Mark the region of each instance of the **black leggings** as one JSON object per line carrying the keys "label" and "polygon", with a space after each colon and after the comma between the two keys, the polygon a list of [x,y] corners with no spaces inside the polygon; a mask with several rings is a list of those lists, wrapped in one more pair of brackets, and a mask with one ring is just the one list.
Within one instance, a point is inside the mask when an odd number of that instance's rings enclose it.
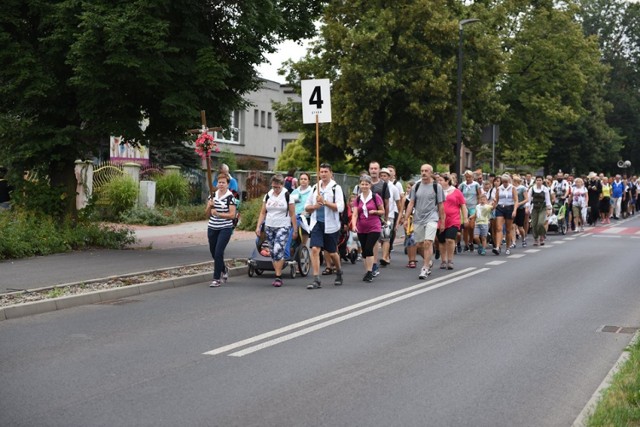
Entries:
{"label": "black leggings", "polygon": [[366,258],[366,257],[370,257],[374,255],[373,250],[376,243],[380,237],[381,232],[373,232],[369,233],[358,233],[358,238],[360,242],[362,249],[362,256]]}

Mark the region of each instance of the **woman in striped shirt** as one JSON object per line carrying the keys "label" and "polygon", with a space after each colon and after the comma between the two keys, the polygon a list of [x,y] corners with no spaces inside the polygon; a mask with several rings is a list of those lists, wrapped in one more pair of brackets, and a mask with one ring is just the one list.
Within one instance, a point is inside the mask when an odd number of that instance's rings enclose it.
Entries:
{"label": "woman in striped shirt", "polygon": [[224,260],[224,251],[229,242],[234,229],[233,220],[235,217],[237,208],[234,196],[228,188],[230,180],[229,174],[223,173],[219,173],[218,180],[217,190],[209,200],[207,204],[206,214],[209,215],[208,229],[207,232],[210,252],[214,260],[214,267],[213,280],[209,287],[219,287],[221,283],[226,282],[227,276]]}

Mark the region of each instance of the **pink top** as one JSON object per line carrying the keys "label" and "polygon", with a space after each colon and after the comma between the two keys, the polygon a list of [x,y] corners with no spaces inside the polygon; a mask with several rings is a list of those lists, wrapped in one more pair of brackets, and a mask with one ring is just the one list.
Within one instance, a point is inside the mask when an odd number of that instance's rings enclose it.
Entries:
{"label": "pink top", "polygon": [[380,216],[371,214],[372,211],[384,210],[384,203],[378,194],[374,194],[375,202],[373,198],[368,201],[366,205],[368,212],[368,217],[365,217],[363,210],[363,203],[359,196],[356,200],[356,206],[358,215],[356,225],[358,233],[382,232]]}
{"label": "pink top", "polygon": [[453,226],[460,227],[461,223],[461,207],[466,204],[464,196],[460,190],[456,188],[454,188],[453,192],[447,195],[443,204],[445,215],[445,229]]}

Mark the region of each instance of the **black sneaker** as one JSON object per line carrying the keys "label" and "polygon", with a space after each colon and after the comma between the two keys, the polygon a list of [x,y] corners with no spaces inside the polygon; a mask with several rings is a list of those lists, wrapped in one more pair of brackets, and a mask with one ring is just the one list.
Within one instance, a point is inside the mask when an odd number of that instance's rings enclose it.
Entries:
{"label": "black sneaker", "polygon": [[440,258],[440,251],[436,249],[435,252],[435,258],[436,260]]}
{"label": "black sneaker", "polygon": [[340,272],[336,273],[336,280],[335,278],[334,285],[337,286],[341,286],[343,283],[342,274],[341,270]]}
{"label": "black sneaker", "polygon": [[373,280],[373,276],[372,272],[368,271],[367,272],[363,277],[363,281],[368,282],[372,282]]}
{"label": "black sneaker", "polygon": [[307,289],[311,290],[313,289],[317,289],[321,288],[321,284],[319,281],[315,280],[312,283],[307,286]]}
{"label": "black sneaker", "polygon": [[500,255],[500,249],[495,247],[495,245],[492,250],[492,252],[496,255]]}

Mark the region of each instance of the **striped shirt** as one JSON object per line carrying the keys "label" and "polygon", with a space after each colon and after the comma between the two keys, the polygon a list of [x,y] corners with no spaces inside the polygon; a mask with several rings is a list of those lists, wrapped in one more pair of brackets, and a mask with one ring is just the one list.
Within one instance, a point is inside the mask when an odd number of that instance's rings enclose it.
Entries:
{"label": "striped shirt", "polygon": [[[219,197],[217,190],[214,194],[213,203],[214,201],[214,209],[219,213],[228,213],[230,210],[230,205],[235,203],[234,197],[232,193],[228,190],[222,197]],[[214,229],[233,228],[233,219],[221,218],[217,216],[210,215],[208,225],[209,228]]]}

